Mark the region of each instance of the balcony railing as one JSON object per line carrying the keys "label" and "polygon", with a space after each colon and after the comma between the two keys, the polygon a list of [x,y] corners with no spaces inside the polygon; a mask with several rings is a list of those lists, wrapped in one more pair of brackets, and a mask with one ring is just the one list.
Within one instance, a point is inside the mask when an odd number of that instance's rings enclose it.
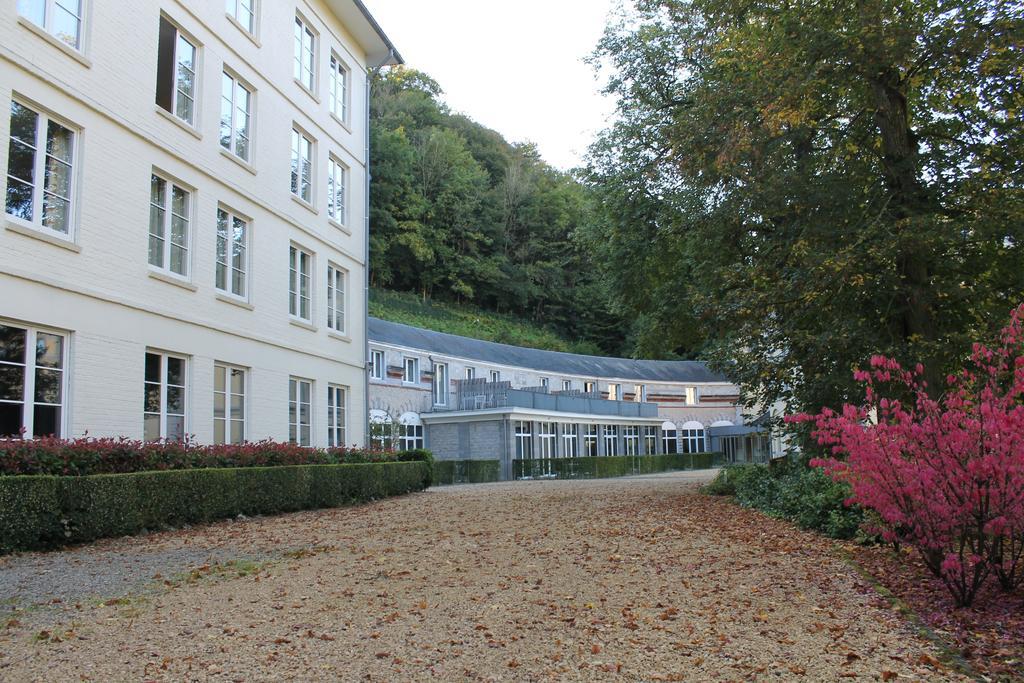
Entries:
{"label": "balcony railing", "polygon": [[659,415],[657,404],[606,400],[595,394],[587,394],[576,391],[550,393],[547,387],[536,387],[513,389],[510,382],[492,382],[482,380],[458,380],[454,382],[455,390],[449,393],[447,405],[433,407],[434,412],[470,411],[503,408],[519,408],[618,417],[632,417],[655,418]]}

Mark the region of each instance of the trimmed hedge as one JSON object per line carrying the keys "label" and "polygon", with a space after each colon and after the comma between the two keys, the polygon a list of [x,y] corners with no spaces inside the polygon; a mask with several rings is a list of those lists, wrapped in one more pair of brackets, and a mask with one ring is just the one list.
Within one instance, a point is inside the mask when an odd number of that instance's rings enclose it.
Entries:
{"label": "trimmed hedge", "polygon": [[431,485],[433,471],[428,461],[382,463],[182,470],[70,477],[44,476],[0,477],[0,553],[48,548],[91,541],[100,538],[134,534],[147,530],[210,522],[243,514],[249,516],[343,506],[421,490]]}
{"label": "trimmed hedge", "polygon": [[708,453],[688,454],[679,453],[675,454],[632,456],[608,456],[568,458],[544,460],[513,460],[513,479],[534,478],[586,479],[593,478],[607,478],[674,471],[712,468],[721,463],[722,453]]}
{"label": "trimmed hedge", "polygon": [[433,464],[434,484],[441,485],[496,482],[501,480],[501,465],[499,460],[435,460]]}

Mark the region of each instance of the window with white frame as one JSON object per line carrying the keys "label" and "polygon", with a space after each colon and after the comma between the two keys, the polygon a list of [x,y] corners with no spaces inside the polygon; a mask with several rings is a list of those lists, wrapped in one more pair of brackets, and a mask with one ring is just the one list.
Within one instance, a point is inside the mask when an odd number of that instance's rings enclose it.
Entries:
{"label": "window with white frame", "polygon": [[293,127],[292,132],[291,170],[291,190],[292,194],[308,203],[312,203],[312,175],[313,153],[313,141],[303,133]]}
{"label": "window with white frame", "polygon": [[392,417],[384,411],[375,409],[370,411],[369,419],[370,437],[371,448],[378,450],[392,450],[394,446],[395,433],[394,424]]}
{"label": "window with white frame", "polygon": [[472,380],[476,378],[476,369],[473,367],[465,367],[465,380]]}
{"label": "window with white frame", "polygon": [[657,451],[658,428],[653,426],[644,426],[644,453],[647,455],[654,455]]}
{"label": "window with white frame", "polygon": [[532,439],[532,429],[531,422],[527,421],[516,421],[514,426],[516,447],[516,459],[523,460],[530,460],[533,458]]}
{"label": "window with white frame", "polygon": [[217,363],[214,367],[214,444],[240,444],[245,442],[246,388],[246,372],[243,368]]}
{"label": "window with white frame", "polygon": [[424,448],[425,443],[424,436],[424,428],[419,415],[412,413],[406,413],[400,417],[399,444],[400,450],[406,451]]}
{"label": "window with white frame", "polygon": [[612,383],[608,383],[608,400],[615,401],[620,400],[621,396],[620,389],[620,385]]}
{"label": "window with white frame", "polygon": [[603,436],[606,456],[618,456],[618,427],[614,425],[603,425]]}
{"label": "window with white frame", "polygon": [[501,382],[501,372],[498,370],[491,370],[489,374],[490,376],[490,382]]}
{"label": "window with white frame", "polygon": [[696,387],[686,387],[685,390],[685,403],[688,405],[697,405],[697,391]]}
{"label": "window with white frame", "polygon": [[151,176],[151,191],[149,225],[148,261],[151,266],[182,277],[188,277],[191,203],[191,192],[172,181],[154,173]]}
{"label": "window with white frame", "polygon": [[257,4],[258,0],[226,0],[226,13],[230,16],[244,29],[251,35],[255,35],[256,29]]}
{"label": "window with white frame", "polygon": [[446,406],[448,402],[449,383],[448,378],[448,368],[447,364],[434,362],[433,367],[433,401],[435,406]]}
{"label": "window with white frame", "polygon": [[588,382],[584,382],[584,393],[590,394],[595,393],[596,387],[596,383],[591,381],[586,381]]}
{"label": "window with white frame", "polygon": [[330,112],[343,122],[348,123],[349,90],[350,72],[341,59],[332,53],[330,63],[330,85],[329,102]]}
{"label": "window with white frame", "polygon": [[562,456],[566,458],[574,458],[579,456],[579,442],[578,438],[579,432],[579,426],[575,424],[561,424],[562,448]]}
{"label": "window with white frame", "polygon": [[187,395],[186,358],[158,352],[145,352],[144,397],[144,437],[146,441],[183,441],[186,435]]}
{"label": "window with white frame", "polygon": [[404,371],[403,382],[410,384],[415,384],[419,382],[419,358],[406,357],[404,360]]}
{"label": "window with white frame", "polygon": [[327,324],[328,328],[343,335],[347,332],[346,315],[346,288],[347,272],[343,269],[329,264],[327,272]]}
{"label": "window with white frame", "polygon": [[584,425],[583,444],[583,454],[587,457],[596,457],[599,453],[598,443],[599,433],[599,426],[595,424]]}
{"label": "window with white frame", "polygon": [[385,371],[385,357],[383,351],[373,350],[371,352],[370,365],[370,372],[373,379],[383,380]]}
{"label": "window with white frame", "polygon": [[313,384],[311,380],[292,377],[289,381],[289,443],[310,447],[312,443],[312,392]]}
{"label": "window with white frame", "polygon": [[307,322],[311,320],[311,283],[312,255],[296,246],[290,246],[289,275],[289,313],[293,317]]}
{"label": "window with white frame", "polygon": [[663,429],[662,436],[663,453],[668,454],[674,454],[678,452],[678,435],[676,430]]}
{"label": "window with white frame", "polygon": [[696,425],[690,426],[688,423],[681,432],[682,453],[700,453],[705,452],[706,448],[705,443],[705,430],[702,428],[697,428]]}
{"label": "window with white frame", "polygon": [[307,90],[312,93],[315,89],[316,77],[316,35],[313,31],[300,16],[296,16],[294,28],[294,67],[293,74],[295,79]]}
{"label": "window with white frame", "polygon": [[0,323],[0,437],[16,437],[23,433],[26,437],[63,436],[65,413],[67,335],[8,323]]}
{"label": "window with white frame", "polygon": [[634,391],[634,401],[639,402],[647,402],[647,389],[646,385],[640,384],[636,384]]}
{"label": "window with white frame", "polygon": [[16,100],[11,100],[11,107],[5,212],[38,228],[44,228],[66,236],[71,236],[74,185],[73,179],[76,134],[71,128],[55,119]]}
{"label": "window with white frame", "polygon": [[224,72],[222,76],[222,93],[220,131],[220,143],[223,148],[246,162],[250,161],[251,137],[251,128],[253,93],[251,89],[230,73]]}
{"label": "window with white frame", "polygon": [[541,378],[541,386],[544,388],[549,388],[549,384],[550,384],[549,378]]}
{"label": "window with white frame", "polygon": [[336,385],[328,385],[327,416],[328,438],[328,445],[332,448],[343,448],[347,442],[347,388]]}
{"label": "window with white frame", "polygon": [[572,390],[572,380],[562,380],[562,391],[567,392]]}
{"label": "window with white frame", "polygon": [[640,442],[639,427],[634,425],[628,425],[623,428],[623,434],[624,454],[627,456],[635,456],[639,455],[639,448]]}
{"label": "window with white frame", "polygon": [[224,208],[217,208],[215,285],[218,290],[244,299],[247,295],[247,275],[248,223],[245,219]]}
{"label": "window with white frame", "polygon": [[160,16],[157,73],[156,104],[192,127],[195,123],[196,96],[199,91],[197,71],[198,65],[198,49],[195,42],[182,34],[179,28],[165,17]]}
{"label": "window with white frame", "polygon": [[555,423],[541,422],[538,425],[539,457],[545,459],[551,459],[556,457],[556,427]]}
{"label": "window with white frame", "polygon": [[328,218],[342,226],[346,225],[347,200],[346,202],[348,169],[345,165],[332,155],[329,159],[327,196],[328,208]]}
{"label": "window with white frame", "polygon": [[18,0],[17,5],[19,14],[43,29],[72,48],[81,49],[82,24],[83,20],[82,0]]}

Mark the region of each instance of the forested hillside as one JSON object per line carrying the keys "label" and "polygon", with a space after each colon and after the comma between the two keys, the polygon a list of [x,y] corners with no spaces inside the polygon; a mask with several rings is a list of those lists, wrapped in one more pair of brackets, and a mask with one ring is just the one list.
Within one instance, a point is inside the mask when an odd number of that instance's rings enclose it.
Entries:
{"label": "forested hillside", "polygon": [[571,176],[546,165],[532,144],[509,144],[499,134],[446,109],[439,84],[421,72],[404,68],[384,70],[373,81],[372,102],[371,278],[373,287],[417,294],[421,300],[464,304],[531,321],[572,342],[588,342],[608,353],[623,353],[624,323],[610,311],[609,298],[588,255],[575,241],[576,232],[592,217],[587,191]]}

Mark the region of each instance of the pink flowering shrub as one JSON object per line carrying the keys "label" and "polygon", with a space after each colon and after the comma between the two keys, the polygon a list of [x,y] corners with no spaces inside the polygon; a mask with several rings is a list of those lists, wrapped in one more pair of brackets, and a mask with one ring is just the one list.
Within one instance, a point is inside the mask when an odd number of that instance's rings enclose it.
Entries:
{"label": "pink flowering shrub", "polygon": [[144,442],[125,439],[97,438],[63,439],[49,437],[29,440],[17,438],[0,439],[0,475],[42,475],[77,476],[154,471],[211,468],[267,467],[302,465],[392,462],[407,458],[402,453],[354,448],[312,449],[291,444],[265,441],[233,445],[202,446],[189,442]]}
{"label": "pink flowering shrub", "polygon": [[870,370],[856,372],[854,377],[865,385],[866,395],[862,406],[845,405],[841,413],[826,409],[819,414],[792,416],[791,421],[813,423],[813,436],[833,457],[812,461],[836,480],[848,482],[852,489],[851,501],[878,513],[884,538],[917,548],[930,570],[941,579],[959,605],[970,605],[988,576],[995,575],[1004,589],[1011,590],[1024,583],[1024,380],[1024,304],[1015,310],[995,349],[976,343],[964,370],[947,378],[948,386],[938,399],[928,394],[922,366],[907,370],[892,358],[872,357]]}

